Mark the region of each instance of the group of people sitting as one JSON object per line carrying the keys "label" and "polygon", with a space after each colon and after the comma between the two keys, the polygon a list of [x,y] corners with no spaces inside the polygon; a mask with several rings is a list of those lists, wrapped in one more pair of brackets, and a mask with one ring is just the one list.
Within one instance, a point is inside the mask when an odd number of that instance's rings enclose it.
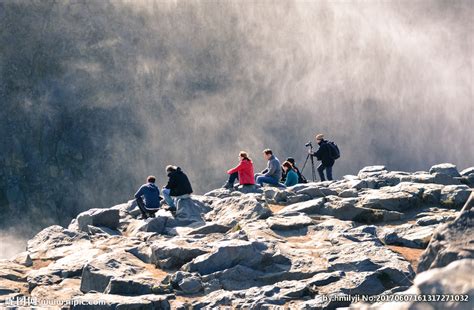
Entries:
{"label": "group of people sitting", "polygon": [[189,198],[191,193],[193,192],[191,184],[187,176],[180,167],[169,165],[166,167],[166,171],[168,178],[168,184],[162,188],[163,197],[160,196],[160,191],[156,185],[156,176],[147,176],[147,183],[143,184],[134,195],[135,198],[142,215],[142,219],[145,219],[149,217],[154,217],[156,212],[160,207],[162,198],[168,206],[168,210],[172,212],[176,211],[175,200]]}
{"label": "group of people sitting", "polygon": [[[279,187],[289,187],[301,183],[306,183],[307,181],[295,164],[294,158],[289,157],[282,165],[271,149],[265,149],[263,152],[264,157],[267,161],[267,167],[259,173],[254,174],[254,170],[253,163],[247,152],[243,151],[239,152],[239,164],[235,167],[227,171],[229,175],[228,181],[224,184],[223,188],[230,189],[234,187],[234,183],[238,180],[240,185],[257,185],[262,186],[266,184]],[[175,201],[189,197],[192,192],[192,188],[188,178],[184,172],[178,167],[170,165],[166,167],[166,172],[169,179],[167,185],[162,188],[163,197],[161,197],[160,191],[156,185],[156,178],[152,176],[147,177],[147,183],[141,186],[135,195],[138,206],[142,214],[142,218],[153,217],[155,212],[160,208],[162,198],[164,198],[169,210],[173,212],[176,211]],[[315,152],[310,152],[309,155],[314,156],[322,162],[318,169],[321,180],[325,181],[324,170],[326,170],[328,180],[332,180],[332,167],[334,162],[329,145],[322,134],[318,134],[315,138],[320,148]]]}

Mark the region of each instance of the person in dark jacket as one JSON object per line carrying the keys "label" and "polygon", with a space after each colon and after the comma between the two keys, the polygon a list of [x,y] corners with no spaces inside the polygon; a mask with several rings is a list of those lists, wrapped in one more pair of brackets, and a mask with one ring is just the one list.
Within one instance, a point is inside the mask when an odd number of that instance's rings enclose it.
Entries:
{"label": "person in dark jacket", "polygon": [[[298,183],[307,183],[307,181],[306,179],[301,173],[297,167],[295,163],[295,159],[291,157],[289,157],[285,160],[288,162],[292,165],[292,170],[293,170],[297,173],[298,177]],[[285,183],[287,174],[284,168],[282,171],[281,183]]]}
{"label": "person in dark jacket", "polygon": [[154,217],[155,212],[159,209],[160,205],[161,198],[160,196],[160,192],[158,188],[155,184],[156,178],[153,176],[147,176],[147,183],[143,184],[134,195],[136,199],[137,204],[142,214],[142,219],[145,219],[149,217]]}
{"label": "person in dark jacket", "polygon": [[325,181],[326,179],[324,175],[324,170],[326,170],[327,180],[333,180],[332,173],[332,168],[335,161],[332,156],[331,147],[325,139],[323,134],[316,134],[316,140],[319,146],[318,150],[312,154],[309,150],[310,155],[315,156],[321,163],[317,168],[321,181]]}
{"label": "person in dark jacket", "polygon": [[168,184],[163,188],[163,195],[165,200],[169,207],[170,212],[176,210],[174,199],[189,198],[189,196],[193,191],[189,180],[185,173],[178,167],[170,165],[166,166],[166,171],[169,178]]}

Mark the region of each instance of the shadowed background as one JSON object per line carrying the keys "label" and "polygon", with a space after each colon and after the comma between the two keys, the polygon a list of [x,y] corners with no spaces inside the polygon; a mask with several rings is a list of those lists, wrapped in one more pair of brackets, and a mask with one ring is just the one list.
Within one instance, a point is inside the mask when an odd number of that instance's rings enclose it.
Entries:
{"label": "shadowed background", "polygon": [[127,201],[148,174],[157,174],[159,186],[165,185],[165,164],[178,164],[188,173],[197,194],[224,184],[226,169],[235,166],[239,150],[249,150],[258,170],[265,168],[261,150],[270,146],[281,160],[293,155],[301,169],[306,151],[304,145],[319,131],[338,143],[343,155],[334,168],[336,177],[357,172],[364,165],[383,164],[394,170],[427,170],[434,163],[453,162],[461,169],[474,164],[473,121],[473,23],[474,5],[472,1],[337,1],[299,2],[243,1],[5,1],[0,1],[0,200],[2,257],[24,243],[15,240],[28,237],[46,225],[67,223],[80,211],[95,207],[105,207]]}

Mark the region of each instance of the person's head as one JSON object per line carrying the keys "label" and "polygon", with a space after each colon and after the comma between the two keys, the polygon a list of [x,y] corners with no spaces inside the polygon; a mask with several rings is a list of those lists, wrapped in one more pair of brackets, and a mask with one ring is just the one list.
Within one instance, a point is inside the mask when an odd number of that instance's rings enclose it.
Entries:
{"label": "person's head", "polygon": [[292,164],[288,161],[285,161],[282,165],[283,169],[286,171],[288,171],[292,169],[293,168]]}
{"label": "person's head", "polygon": [[317,143],[321,143],[324,139],[324,135],[322,134],[317,134],[315,137],[315,138],[317,142]]}
{"label": "person's head", "polygon": [[156,178],[155,176],[151,176],[151,175],[147,177],[147,182],[150,183],[155,183],[156,179]]}
{"label": "person's head", "polygon": [[266,149],[263,151],[264,157],[265,159],[270,160],[270,159],[273,155],[273,153],[271,149]]}
{"label": "person's head", "polygon": [[249,157],[247,152],[243,151],[242,150],[239,154],[239,158],[242,162],[242,160],[247,160],[251,161],[251,159]]}
{"label": "person's head", "polygon": [[177,169],[177,167],[172,165],[168,165],[167,167],[166,165],[166,173],[170,173],[176,171]]}
{"label": "person's head", "polygon": [[290,163],[291,163],[292,166],[296,165],[295,164],[295,159],[291,157],[289,157],[285,160]]}

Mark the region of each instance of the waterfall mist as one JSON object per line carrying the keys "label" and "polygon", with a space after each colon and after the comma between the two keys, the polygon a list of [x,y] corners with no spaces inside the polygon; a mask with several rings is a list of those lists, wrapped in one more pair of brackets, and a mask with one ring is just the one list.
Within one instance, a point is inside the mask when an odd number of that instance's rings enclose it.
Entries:
{"label": "waterfall mist", "polygon": [[474,146],[471,128],[474,120],[473,85],[473,54],[474,5],[472,1],[282,1],[277,4],[269,1],[12,1],[0,1],[0,133],[0,198],[1,226],[15,229],[19,236],[30,236],[40,228],[55,223],[65,225],[80,211],[94,207],[105,207],[128,200],[148,174],[155,174],[161,187],[165,182],[164,165],[177,164],[187,172],[198,194],[221,185],[226,179],[225,170],[235,165],[239,150],[249,151],[258,171],[265,165],[260,151],[270,146],[281,160],[293,155],[301,168],[306,155],[304,144],[320,132],[338,143],[343,155],[333,168],[336,177],[357,172],[364,165],[383,164],[394,170],[427,170],[434,163],[453,162],[461,169],[474,164]]}

